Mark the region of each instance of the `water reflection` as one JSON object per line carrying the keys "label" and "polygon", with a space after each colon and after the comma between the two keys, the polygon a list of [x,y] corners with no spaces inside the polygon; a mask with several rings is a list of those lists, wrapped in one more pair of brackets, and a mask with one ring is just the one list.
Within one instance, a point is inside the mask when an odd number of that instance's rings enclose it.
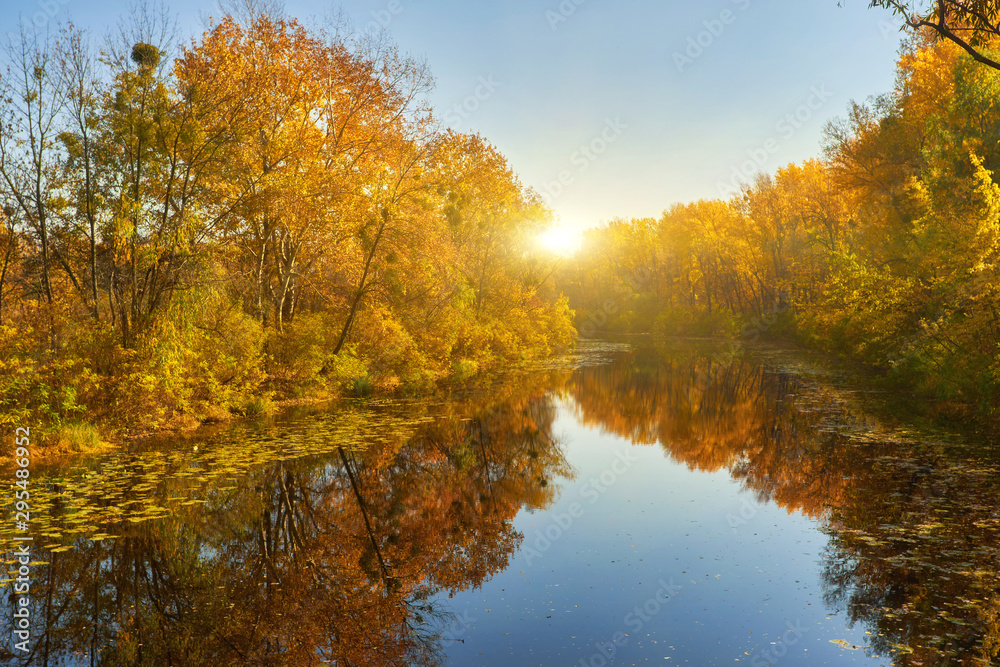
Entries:
{"label": "water reflection", "polygon": [[[567,399],[580,421],[645,446],[656,446],[693,470],[729,473],[759,499],[816,519],[829,534],[822,585],[827,604],[871,631],[869,653],[892,656],[898,666],[988,664],[1000,653],[998,466],[982,449],[901,428],[856,390],[857,384],[816,373],[793,357],[682,344],[617,355],[610,363],[526,374],[465,397],[350,410],[261,429],[234,430],[203,446],[205,456],[195,461],[186,453],[167,478],[151,477],[148,459],[108,460],[118,493],[82,500],[82,471],[53,471],[47,529],[73,536],[70,551],[35,554],[49,563],[33,567],[31,655],[5,654],[10,664],[55,665],[440,665],[456,622],[442,596],[477,587],[508,566],[524,538],[511,525],[521,508],[543,510],[554,501],[561,483],[574,475],[553,432],[557,396]],[[312,449],[258,462],[230,477],[212,475],[249,450],[287,441],[311,442]],[[0,631],[12,637],[14,597],[8,586]],[[85,535],[69,529],[89,517],[97,524]],[[147,508],[142,515],[119,509],[137,500]],[[374,434],[368,443],[348,435],[356,430]]]}
{"label": "water reflection", "polygon": [[[715,472],[726,468],[755,493],[759,502],[773,501],[811,517],[822,517],[826,506],[838,502],[850,480],[843,474],[848,463],[840,434],[847,426],[868,420],[863,413],[850,414],[838,393],[829,386],[807,385],[792,372],[778,372],[757,357],[736,354],[721,347],[675,347],[643,348],[606,366],[585,368],[574,375],[569,385],[579,420],[644,445],[660,444],[672,458],[695,470]],[[867,422],[864,431],[869,432],[873,425]]]}
{"label": "water reflection", "polygon": [[[169,519],[104,525],[114,539],[76,539],[72,550],[48,554],[48,566],[35,566],[32,583],[33,639],[29,656],[6,656],[27,664],[174,665],[388,665],[439,664],[442,630],[450,621],[447,612],[429,602],[436,595],[475,587],[506,566],[522,539],[510,523],[521,507],[545,508],[556,490],[547,480],[571,475],[550,429],[556,411],[546,389],[562,381],[548,374],[512,387],[492,388],[491,399],[452,400],[440,405],[415,404],[409,409],[429,415],[408,437],[364,449],[328,446],[328,454],[271,463],[240,477],[234,485],[207,487],[194,504],[178,503]],[[8,586],[2,633],[12,636],[14,599]],[[159,485],[158,501],[168,505],[169,484]]]}
{"label": "water reflection", "polygon": [[700,471],[726,470],[761,502],[772,501],[782,507],[821,520],[831,538],[824,556],[824,599],[832,609],[846,609],[850,623],[863,623],[870,633],[869,654],[892,656],[894,665],[991,665],[1000,654],[1000,509],[1000,471],[992,444],[959,442],[942,435],[908,430],[883,413],[885,409],[840,380],[816,375],[781,358],[768,361],[765,355],[730,355],[723,349],[644,349],[606,366],[580,369],[568,384],[580,420],[641,444],[662,446],[670,457]]}

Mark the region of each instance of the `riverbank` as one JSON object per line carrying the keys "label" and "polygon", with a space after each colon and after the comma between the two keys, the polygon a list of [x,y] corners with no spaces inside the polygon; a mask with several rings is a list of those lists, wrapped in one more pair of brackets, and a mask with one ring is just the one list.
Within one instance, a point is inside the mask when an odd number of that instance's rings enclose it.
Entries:
{"label": "riverbank", "polygon": [[[769,345],[794,348],[824,356],[836,365],[849,368],[863,376],[879,390],[895,396],[910,409],[918,403],[925,417],[937,425],[960,427],[963,431],[974,430],[978,432],[994,434],[1000,433],[1000,417],[995,406],[997,384],[977,385],[974,377],[963,377],[955,372],[945,379],[928,369],[921,370],[901,357],[887,360],[859,353],[857,348],[821,330],[809,315],[796,314],[788,308],[768,315],[754,318],[741,318],[733,315],[717,314],[708,321],[694,320],[695,326],[662,327],[644,334],[660,340],[684,334],[712,338],[725,347],[736,348],[764,343]],[[950,382],[950,386],[942,386],[943,379]]]}
{"label": "riverbank", "polygon": [[416,350],[371,349],[355,346],[333,355],[311,321],[305,317],[303,325],[287,325],[285,332],[261,339],[256,347],[244,350],[237,332],[231,332],[226,349],[216,349],[214,363],[208,364],[203,348],[181,349],[170,340],[154,340],[136,350],[127,350],[109,339],[110,327],[75,333],[47,352],[35,335],[19,336],[11,327],[0,327],[0,425],[31,427],[36,454],[41,458],[58,458],[104,452],[150,436],[187,433],[222,424],[258,419],[300,406],[319,405],[350,397],[394,397],[427,395],[452,384],[486,379],[492,374],[548,358],[572,345],[572,338],[562,334],[535,336],[534,347],[509,340],[506,348],[467,353],[455,361],[430,359]]}

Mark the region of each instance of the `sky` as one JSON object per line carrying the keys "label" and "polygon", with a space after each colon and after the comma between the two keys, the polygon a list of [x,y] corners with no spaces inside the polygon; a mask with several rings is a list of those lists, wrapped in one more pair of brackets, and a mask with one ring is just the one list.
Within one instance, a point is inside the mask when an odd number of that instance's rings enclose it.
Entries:
{"label": "sky", "polygon": [[[870,8],[865,0],[809,0],[510,0],[493,2],[464,0],[286,0],[286,12],[308,23],[339,9],[358,29],[385,29],[404,54],[426,60],[437,82],[430,99],[441,121],[457,130],[481,134],[504,153],[523,184],[539,192],[555,212],[560,227],[577,231],[615,218],[654,217],[673,204],[725,196],[749,174],[820,156],[824,124],[846,112],[850,100],[862,101],[892,89],[901,34],[896,20],[884,10]],[[100,36],[129,11],[129,0],[3,0],[0,36],[16,30],[18,18],[49,26],[68,19]],[[201,34],[205,15],[221,15],[216,4],[191,0],[165,0],[190,37]]]}

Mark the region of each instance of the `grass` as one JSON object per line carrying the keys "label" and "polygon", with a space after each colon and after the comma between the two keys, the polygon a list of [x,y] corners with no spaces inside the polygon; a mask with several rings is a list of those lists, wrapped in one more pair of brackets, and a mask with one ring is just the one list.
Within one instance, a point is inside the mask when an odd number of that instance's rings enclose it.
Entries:
{"label": "grass", "polygon": [[88,453],[100,451],[107,449],[108,445],[101,437],[100,433],[96,427],[86,422],[71,422],[61,426],[55,435],[58,450],[79,453]]}

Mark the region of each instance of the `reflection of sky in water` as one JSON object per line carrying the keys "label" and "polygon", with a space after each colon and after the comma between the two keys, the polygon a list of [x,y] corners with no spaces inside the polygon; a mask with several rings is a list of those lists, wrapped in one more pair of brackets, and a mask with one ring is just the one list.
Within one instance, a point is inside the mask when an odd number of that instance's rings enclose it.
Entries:
{"label": "reflection of sky in water", "polygon": [[[200,651],[188,664],[232,664],[238,654],[262,655],[260,664],[306,664],[302,656],[326,649],[342,664],[395,665],[418,659],[433,666],[440,629],[451,665],[747,664],[752,665],[892,664],[896,667],[989,663],[995,645],[1000,472],[989,447],[975,438],[928,429],[885,396],[873,395],[847,372],[833,376],[805,355],[768,349],[734,357],[729,348],[685,342],[667,349],[588,343],[574,354],[506,374],[500,381],[415,400],[349,401],[268,422],[235,425],[129,455],[117,454],[32,471],[33,522],[37,551],[55,564],[34,569],[36,617],[43,617],[49,574],[54,572],[52,606],[66,609],[47,636],[64,665],[87,665],[94,645],[108,664],[132,664],[129,652],[142,643],[155,665],[178,651]],[[165,629],[155,637],[136,631],[138,625]],[[885,655],[901,650],[893,658],[868,658],[863,646]],[[255,632],[266,624],[281,643]],[[10,605],[0,628],[11,628]]]}
{"label": "reflection of sky in water", "polygon": [[[659,446],[634,446],[619,438],[579,424],[567,403],[562,401],[553,432],[562,442],[577,479],[553,481],[562,487],[557,502],[545,511],[520,513],[514,524],[526,537],[510,567],[478,590],[457,594],[449,604],[460,617],[475,621],[465,633],[451,635],[467,640],[446,645],[451,665],[604,665],[598,642],[607,646],[619,631],[628,635],[611,664],[769,665],[887,664],[886,660],[866,658],[864,653],[831,642],[841,640],[860,647],[866,645],[864,628],[846,629],[843,615],[830,615],[823,602],[820,555],[827,538],[814,522],[770,504],[759,505],[725,470],[715,473],[691,472],[686,465],[670,461]],[[620,477],[612,471],[617,462],[632,459]],[[788,628],[805,629],[801,639]],[[655,599],[666,590],[670,599]]]}

